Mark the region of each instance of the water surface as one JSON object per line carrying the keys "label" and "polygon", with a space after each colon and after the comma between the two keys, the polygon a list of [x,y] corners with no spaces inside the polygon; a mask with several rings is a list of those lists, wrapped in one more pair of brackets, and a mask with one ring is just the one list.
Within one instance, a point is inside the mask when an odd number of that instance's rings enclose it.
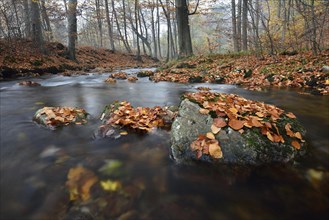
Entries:
{"label": "water surface", "polygon": [[[165,82],[154,83],[145,78],[141,78],[134,83],[118,79],[116,84],[107,84],[102,81],[110,74],[89,74],[80,76],[45,76],[33,80],[38,82],[43,86],[31,88],[17,85],[18,80],[0,83],[0,101],[1,143],[0,147],[1,177],[0,181],[1,219],[77,219],[76,215],[86,213],[92,219],[116,219],[124,214],[134,216],[130,219],[329,219],[329,184],[328,180],[329,162],[329,141],[327,135],[329,131],[329,97],[299,94],[298,91],[273,89],[263,92],[252,92],[230,85],[200,84],[177,84]],[[115,139],[93,139],[93,133],[100,124],[99,117],[104,106],[116,100],[127,100],[134,106],[179,105],[181,94],[187,91],[195,91],[198,86],[209,87],[218,92],[239,94],[247,98],[276,105],[295,114],[308,131],[306,139],[310,144],[310,154],[293,165],[281,165],[242,169],[234,167],[215,168],[203,164],[191,166],[176,165],[170,158],[169,148],[170,144],[168,131],[158,130],[148,135],[132,134]],[[110,209],[102,210],[101,201],[109,202],[110,192],[93,192],[91,201],[84,204],[71,204],[65,185],[69,169],[78,165],[84,166],[103,178],[97,171],[108,158],[123,161],[122,174],[118,179],[128,188],[137,189],[127,204],[123,202],[121,197],[116,198]],[[36,110],[45,106],[68,106],[84,108],[91,116],[87,125],[68,126],[54,131],[46,129],[34,123],[32,118]],[[127,70],[132,75],[139,70]]]}

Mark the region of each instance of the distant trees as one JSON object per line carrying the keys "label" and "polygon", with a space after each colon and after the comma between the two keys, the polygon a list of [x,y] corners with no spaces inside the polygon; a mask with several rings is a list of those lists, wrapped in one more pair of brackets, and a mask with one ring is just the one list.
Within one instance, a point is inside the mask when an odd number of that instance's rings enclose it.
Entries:
{"label": "distant trees", "polygon": [[317,1],[313,0],[231,0],[232,36],[233,49],[237,52],[242,50],[255,51],[258,53],[266,50],[269,54],[274,54],[287,51],[296,51],[304,49],[310,49],[315,55],[320,51],[329,47],[329,16],[329,1],[321,0]]}
{"label": "distant trees", "polygon": [[316,54],[329,47],[329,1],[320,0],[232,0],[225,4],[221,1],[205,0],[100,0],[8,0],[0,0],[0,39],[28,39],[33,41],[43,52],[47,41],[58,41],[68,45],[69,57],[75,60],[74,49],[76,44],[108,48],[114,51],[124,51],[135,54],[138,60],[144,54],[157,58],[174,59],[180,56],[188,56],[193,53],[214,53],[226,50],[254,52],[259,54],[266,53],[275,54],[287,51],[309,50]]}

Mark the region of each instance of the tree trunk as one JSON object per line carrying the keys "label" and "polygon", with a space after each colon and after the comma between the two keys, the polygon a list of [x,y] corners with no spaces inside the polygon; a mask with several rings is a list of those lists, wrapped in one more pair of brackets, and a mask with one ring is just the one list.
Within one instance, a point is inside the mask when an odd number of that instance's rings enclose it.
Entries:
{"label": "tree trunk", "polygon": [[111,21],[109,15],[109,11],[108,0],[105,0],[105,3],[106,17],[108,27],[108,31],[110,43],[110,47],[112,51],[115,51],[115,49],[113,35],[113,31]]}
{"label": "tree trunk", "polygon": [[242,50],[247,51],[248,49],[247,42],[248,44],[247,33],[248,19],[247,15],[248,9],[248,0],[243,0],[242,15]]}
{"label": "tree trunk", "polygon": [[49,41],[52,41],[53,40],[53,36],[51,27],[50,22],[46,9],[45,4],[45,0],[41,0],[41,9],[43,20],[45,21],[45,25],[46,35],[47,36]]}
{"label": "tree trunk", "polygon": [[31,36],[31,22],[30,15],[29,4],[28,0],[24,0],[23,3],[24,11],[25,27],[25,35],[27,39],[28,37],[28,40]]}
{"label": "tree trunk", "polygon": [[77,0],[69,0],[68,7],[68,17],[67,15],[68,21],[68,53],[69,59],[74,60],[76,60],[76,49],[75,51],[77,32],[77,19],[76,14]]}
{"label": "tree trunk", "polygon": [[138,0],[135,0],[135,19],[136,35],[137,50],[136,59],[139,61],[143,60],[141,59],[140,50],[139,38],[138,33],[138,23],[139,19],[138,6]]}
{"label": "tree trunk", "polygon": [[242,35],[241,33],[242,21],[241,23],[242,19],[242,15],[241,17],[242,11],[242,0],[238,0],[238,9],[237,24],[237,33],[238,47],[238,51],[241,51],[241,38],[242,40],[241,35]]}
{"label": "tree trunk", "polygon": [[154,12],[155,7],[154,4],[154,0],[152,0],[151,16],[151,27],[152,33],[153,49],[153,54],[154,58],[157,58],[158,57],[157,50],[157,43],[156,38],[155,27]]}
{"label": "tree trunk", "polygon": [[188,19],[189,13],[186,0],[175,0],[176,10],[176,15],[178,34],[179,54],[180,58],[181,57],[189,56],[193,54],[191,37],[190,33],[189,18]]}
{"label": "tree trunk", "polygon": [[101,11],[100,8],[100,0],[95,0],[96,10],[96,15],[98,26],[100,42],[100,47],[103,47],[103,42],[102,27]]}
{"label": "tree trunk", "polygon": [[40,16],[40,12],[38,2],[32,1],[31,2],[31,13],[32,35],[32,39],[35,45],[44,53],[45,53],[44,41],[42,33],[42,30]]}
{"label": "tree trunk", "polygon": [[236,15],[236,11],[235,0],[233,0],[231,1],[232,19],[232,30],[233,46],[235,52],[238,52],[238,45],[237,32],[236,28],[237,30]]}

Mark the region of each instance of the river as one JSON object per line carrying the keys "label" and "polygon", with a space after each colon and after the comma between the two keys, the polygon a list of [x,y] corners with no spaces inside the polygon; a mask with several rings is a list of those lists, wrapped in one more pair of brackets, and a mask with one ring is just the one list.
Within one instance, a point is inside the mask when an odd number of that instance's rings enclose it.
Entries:
{"label": "river", "polygon": [[[303,94],[296,90],[272,89],[262,92],[250,91],[231,85],[207,84],[180,84],[165,82],[154,83],[145,78],[140,78],[134,83],[118,79],[116,84],[107,84],[103,82],[108,74],[89,74],[71,77],[55,75],[49,75],[32,79],[43,86],[37,87],[27,87],[17,85],[22,79],[0,82],[0,116],[1,130],[0,161],[1,165],[0,192],[1,205],[0,216],[3,220],[34,219],[119,219],[157,219],[329,219],[329,96],[316,96]],[[146,135],[136,134],[129,134],[116,139],[95,139],[92,135],[100,124],[99,117],[104,106],[116,100],[127,100],[134,106],[152,107],[158,105],[179,105],[181,94],[188,91],[195,91],[199,86],[210,87],[214,92],[234,93],[244,97],[274,105],[294,113],[308,132],[306,138],[310,145],[308,155],[293,165],[275,165],[242,169],[234,167],[215,168],[205,164],[185,166],[176,164],[170,157],[169,131],[159,130]],[[127,203],[127,196],[112,197],[108,192],[93,192],[91,201],[77,205],[70,202],[65,184],[70,168],[82,165],[97,174],[100,167],[109,159],[115,159],[123,162],[121,183],[139,191],[131,194],[131,198]],[[87,125],[68,126],[52,131],[33,123],[32,118],[36,110],[45,106],[68,106],[84,108],[91,115]],[[130,69],[125,71],[133,75],[139,69]]]}

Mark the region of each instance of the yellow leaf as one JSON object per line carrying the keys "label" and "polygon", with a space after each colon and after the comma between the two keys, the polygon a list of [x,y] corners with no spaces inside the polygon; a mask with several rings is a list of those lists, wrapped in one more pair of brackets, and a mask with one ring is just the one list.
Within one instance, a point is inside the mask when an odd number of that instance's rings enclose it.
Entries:
{"label": "yellow leaf", "polygon": [[121,183],[118,181],[107,180],[105,181],[101,181],[100,184],[105,191],[116,191],[122,187]]}
{"label": "yellow leaf", "polygon": [[121,130],[120,135],[128,135],[128,132],[126,131],[122,131]]}
{"label": "yellow leaf", "polygon": [[213,134],[216,134],[222,129],[217,127],[213,124],[212,126],[211,124],[211,130]]}
{"label": "yellow leaf", "polygon": [[201,108],[199,111],[201,114],[205,114],[204,115],[209,113],[209,110]]}
{"label": "yellow leaf", "polygon": [[210,132],[209,131],[206,135],[206,137],[212,140],[216,139],[215,138],[214,134]]}
{"label": "yellow leaf", "polygon": [[267,138],[273,142],[274,140],[274,139],[270,132],[268,130],[266,134],[267,136]]}
{"label": "yellow leaf", "polygon": [[238,110],[235,108],[233,107],[228,110],[230,111],[234,114],[237,114]]}
{"label": "yellow leaf", "polygon": [[218,159],[223,157],[223,155],[220,147],[218,143],[219,142],[211,144],[209,146],[209,154],[214,158]]}
{"label": "yellow leaf", "polygon": [[264,114],[261,112],[256,112],[256,115],[259,117],[264,117]]}

